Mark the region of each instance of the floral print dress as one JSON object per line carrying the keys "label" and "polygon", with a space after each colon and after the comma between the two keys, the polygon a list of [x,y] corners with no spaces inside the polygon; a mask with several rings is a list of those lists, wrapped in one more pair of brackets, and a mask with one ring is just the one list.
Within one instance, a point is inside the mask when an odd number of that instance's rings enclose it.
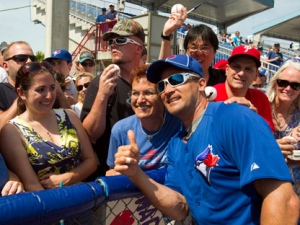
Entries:
{"label": "floral print dress", "polygon": [[81,146],[77,134],[76,130],[72,124],[66,112],[62,109],[52,109],[55,111],[61,140],[61,146],[57,146],[57,145],[47,140],[42,137],[29,125],[18,116],[9,121],[13,124],[20,130],[24,137],[25,141],[25,145],[29,160],[34,170],[39,178],[48,173],[52,173],[61,174],[67,172],[71,170],[80,164]]}

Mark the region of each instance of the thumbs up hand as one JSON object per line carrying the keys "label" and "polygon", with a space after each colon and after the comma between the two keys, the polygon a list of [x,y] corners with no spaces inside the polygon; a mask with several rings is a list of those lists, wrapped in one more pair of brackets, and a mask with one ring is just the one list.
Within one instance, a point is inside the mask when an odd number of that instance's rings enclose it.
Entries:
{"label": "thumbs up hand", "polygon": [[114,164],[115,164],[114,170],[123,174],[127,176],[131,176],[135,175],[138,170],[139,169],[140,169],[138,164],[140,156],[139,152],[139,148],[136,142],[134,132],[130,129],[127,133],[128,138],[130,143],[129,145],[121,146],[119,147],[117,152],[115,155],[115,160]]}

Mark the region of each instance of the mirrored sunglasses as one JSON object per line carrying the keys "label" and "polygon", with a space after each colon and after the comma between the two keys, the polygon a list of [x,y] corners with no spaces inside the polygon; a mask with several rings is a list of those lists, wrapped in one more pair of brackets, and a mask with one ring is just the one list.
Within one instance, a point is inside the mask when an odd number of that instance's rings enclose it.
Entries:
{"label": "mirrored sunglasses", "polygon": [[174,74],[165,79],[158,82],[157,85],[157,91],[161,94],[163,92],[164,92],[166,85],[167,84],[171,85],[172,87],[176,87],[181,85],[185,83],[190,77],[194,77],[198,79],[200,79],[200,76],[188,73],[176,73],[178,74]]}
{"label": "mirrored sunglasses", "polygon": [[111,46],[113,44],[120,45],[124,45],[128,43],[137,44],[137,45],[141,45],[141,44],[132,39],[125,37],[116,37],[118,38],[109,39],[108,41],[108,45]]}

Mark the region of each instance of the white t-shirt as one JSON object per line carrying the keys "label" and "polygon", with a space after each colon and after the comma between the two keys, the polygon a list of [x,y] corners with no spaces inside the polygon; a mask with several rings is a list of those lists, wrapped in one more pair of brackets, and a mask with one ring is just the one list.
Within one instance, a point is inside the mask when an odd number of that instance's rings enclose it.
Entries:
{"label": "white t-shirt", "polygon": [[5,70],[1,67],[0,68],[0,83],[8,83],[8,76]]}

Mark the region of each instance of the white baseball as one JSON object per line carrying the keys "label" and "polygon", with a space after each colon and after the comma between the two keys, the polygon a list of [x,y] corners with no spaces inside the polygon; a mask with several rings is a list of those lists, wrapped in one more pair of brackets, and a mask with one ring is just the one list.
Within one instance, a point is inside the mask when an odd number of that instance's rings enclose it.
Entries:
{"label": "white baseball", "polygon": [[177,4],[173,5],[173,7],[171,9],[171,13],[174,14],[172,13],[177,13],[181,14],[183,12],[181,11],[184,6],[181,4]]}
{"label": "white baseball", "polygon": [[216,97],[217,96],[217,92],[215,88],[211,86],[207,86],[205,89],[205,94],[207,98],[209,101],[213,101]]}
{"label": "white baseball", "polygon": [[115,73],[116,76],[120,76],[120,67],[118,65],[114,64],[113,63],[114,67],[115,68],[119,70],[116,72]]}

